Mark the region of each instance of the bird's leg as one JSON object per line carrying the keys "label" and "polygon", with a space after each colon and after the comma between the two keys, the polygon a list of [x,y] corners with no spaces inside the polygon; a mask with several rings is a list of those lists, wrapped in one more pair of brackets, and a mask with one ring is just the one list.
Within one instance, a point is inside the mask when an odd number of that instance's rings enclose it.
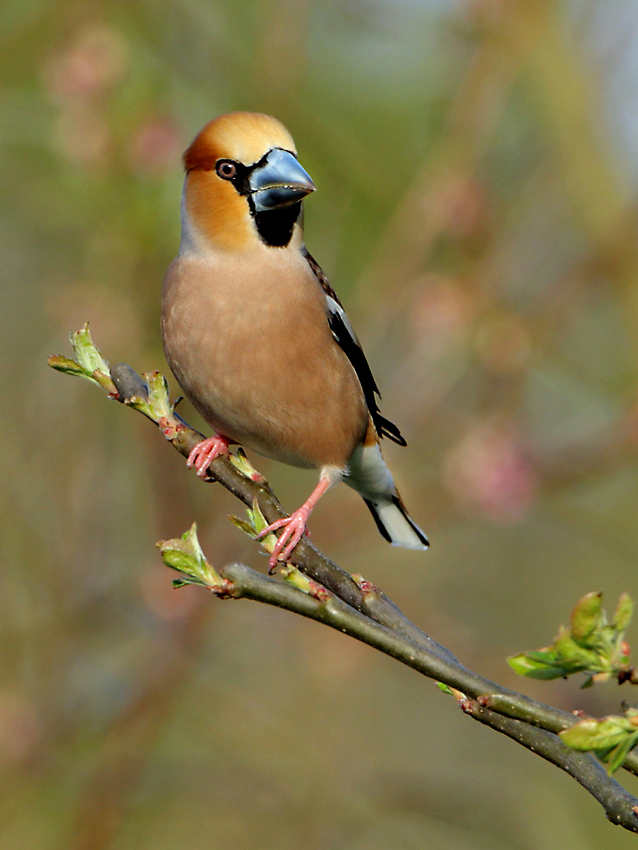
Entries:
{"label": "bird's leg", "polygon": [[205,478],[209,465],[215,458],[221,454],[229,454],[228,448],[232,441],[228,438],[222,435],[215,435],[198,443],[191,451],[186,462],[188,467],[195,467],[200,478]]}
{"label": "bird's leg", "polygon": [[322,477],[313,492],[305,503],[288,517],[279,520],[271,524],[260,532],[257,539],[261,538],[278,529],[284,528],[278,539],[269,561],[269,568],[273,570],[278,561],[288,561],[293,551],[301,539],[306,529],[307,520],[314,507],[322,496],[329,488],[333,482],[328,478]]}

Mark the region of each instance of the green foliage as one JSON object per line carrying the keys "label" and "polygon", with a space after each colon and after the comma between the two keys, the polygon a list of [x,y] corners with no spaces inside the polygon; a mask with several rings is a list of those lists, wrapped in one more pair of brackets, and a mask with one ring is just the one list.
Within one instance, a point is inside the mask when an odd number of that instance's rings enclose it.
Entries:
{"label": "green foliage", "polygon": [[63,373],[85,378],[91,381],[116,397],[117,392],[110,376],[110,368],[108,363],[104,358],[98,348],[93,343],[87,322],[80,331],[70,333],[70,339],[75,359],[71,359],[61,355],[53,355],[48,358],[48,364],[54,369]]}
{"label": "green foliage", "polygon": [[239,472],[247,478],[258,483],[266,482],[264,476],[256,470],[247,457],[245,451],[239,446],[235,454],[230,454],[230,462]]}
{"label": "green foliage", "polygon": [[[167,439],[173,439],[183,427],[183,423],[173,414],[175,405],[170,402],[167,379],[157,370],[143,373],[141,377],[125,364],[115,367],[128,372],[134,379],[138,392],[125,398],[121,398],[111,376],[111,371],[108,363],[94,343],[87,322],[80,331],[71,333],[70,338],[75,360],[61,355],[53,355],[48,358],[48,365],[63,373],[88,379],[108,392],[111,397],[117,399],[139,411],[160,426]],[[251,466],[246,459],[244,465]]]}
{"label": "green foliage", "polygon": [[229,516],[229,521],[253,539],[258,539],[261,544],[268,553],[272,554],[277,540],[276,535],[271,532],[260,539],[259,536],[268,525],[256,499],[255,499],[251,508],[247,508],[247,520],[244,520],[234,515]]}
{"label": "green foliage", "polygon": [[613,617],[609,622],[602,606],[602,593],[592,592],[581,598],[572,611],[569,629],[562,626],[552,645],[533,651],[522,652],[507,659],[509,664],[516,673],[533,678],[550,680],[581,672],[588,675],[583,687],[591,686],[595,682],[604,681],[614,677],[623,682],[630,677],[634,669],[630,667],[629,648],[623,636],[631,620],[634,601],[624,592],[620,597]]}
{"label": "green foliage", "polygon": [[170,402],[168,384],[165,377],[155,369],[154,371],[141,374],[148,390],[146,396],[134,396],[125,400],[125,403],[142,413],[154,422],[158,423],[162,420],[169,421],[173,419],[173,406]]}
{"label": "green foliage", "polygon": [[581,751],[592,751],[607,764],[608,773],[612,774],[622,765],[627,755],[638,742],[638,709],[631,708],[626,711],[624,716],[608,716],[598,720],[594,718],[586,718],[580,721],[573,726],[559,733],[561,738],[565,744],[574,749]]}
{"label": "green foliage", "polygon": [[196,523],[193,524],[190,529],[179,538],[158,542],[164,564],[180,573],[182,577],[173,581],[173,587],[180,587],[189,584],[196,584],[214,590],[224,587],[224,581],[206,559],[199,543]]}

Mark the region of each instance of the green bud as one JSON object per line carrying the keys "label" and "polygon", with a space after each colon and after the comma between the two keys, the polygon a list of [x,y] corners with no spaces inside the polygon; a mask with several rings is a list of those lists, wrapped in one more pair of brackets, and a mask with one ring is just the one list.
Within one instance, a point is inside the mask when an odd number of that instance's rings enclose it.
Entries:
{"label": "green bud", "polygon": [[621,683],[631,679],[633,668],[630,662],[628,645],[624,639],[624,631],[631,618],[633,603],[627,593],[621,594],[613,621],[609,622],[603,609],[601,593],[590,593],[581,598],[572,611],[570,630],[561,627],[552,645],[536,651],[529,651],[510,657],[507,662],[518,674],[540,679],[552,679],[581,672],[587,675],[583,688],[615,678]]}
{"label": "green bud", "polygon": [[81,331],[70,334],[70,339],[74,354],[75,360],[59,355],[53,355],[48,358],[48,364],[58,371],[90,380],[113,395],[117,395],[117,391],[110,377],[109,365],[92,341],[87,322]]}
{"label": "green bud", "polygon": [[[255,497],[252,507],[247,509],[247,521],[233,515],[228,517],[231,522],[253,539],[256,539],[263,530],[267,527],[268,523],[260,509],[257,499]],[[272,554],[277,541],[276,535],[272,532],[259,540],[260,543],[269,554]]]}
{"label": "green bud", "polygon": [[507,658],[507,664],[519,675],[542,680],[549,680],[566,676],[572,671],[558,660],[555,651],[544,651],[524,652]]}
{"label": "green bud", "polygon": [[632,734],[628,734],[625,739],[618,744],[612,751],[604,756],[603,760],[608,764],[607,771],[609,775],[613,774],[619,767],[621,767],[630,751],[631,751],[638,741],[638,731]]}
{"label": "green bud", "polygon": [[265,483],[266,480],[262,474],[257,471],[248,459],[243,449],[240,446],[237,450],[236,454],[231,454],[230,457],[231,464],[245,477],[257,483]]}
{"label": "green bud", "polygon": [[615,746],[624,740],[628,732],[633,731],[630,725],[622,716],[609,716],[598,720],[590,717],[580,721],[571,727],[558,733],[563,742],[572,748],[582,751],[597,750],[605,750]]}
{"label": "green bud", "polygon": [[311,580],[296,567],[289,563],[280,563],[278,571],[281,574],[285,581],[298,589],[310,595],[315,595],[317,583]]}
{"label": "green bud", "polygon": [[165,541],[160,541],[156,544],[160,549],[163,561],[165,565],[181,573],[184,577],[178,580],[178,586],[188,583],[197,584],[213,589],[223,587],[223,580],[206,559],[198,540],[196,523],[193,523],[190,529],[179,538]]}
{"label": "green bud", "polygon": [[97,347],[93,343],[87,322],[81,330],[70,334],[70,339],[76,361],[84,370],[90,374],[97,370],[107,375],[111,374],[110,373],[108,362],[104,359]]}
{"label": "green bud", "polygon": [[88,377],[87,371],[73,360],[62,355],[51,355],[48,359],[48,365],[54,369],[63,373],[81,377]]}
{"label": "green bud", "polygon": [[167,429],[172,424],[176,432],[183,426],[173,417],[173,408],[170,402],[168,385],[165,377],[159,371],[155,370],[141,375],[149,389],[146,397],[136,396],[131,396],[125,400],[126,404],[142,413],[154,422],[161,425],[163,430]]}
{"label": "green bud", "polygon": [[159,371],[155,370],[151,372],[143,373],[142,376],[149,388],[149,401],[153,416],[154,422],[162,418],[169,420],[173,418],[173,410],[170,401],[168,384],[165,377]]}
{"label": "green bud", "polygon": [[638,741],[638,730],[630,717],[614,716],[608,716],[599,720],[592,718],[586,718],[568,729],[559,732],[562,742],[574,749],[582,751],[594,751],[608,765],[607,770],[610,775],[622,765],[628,754]]}
{"label": "green bud", "polygon": [[571,616],[571,638],[584,648],[594,648],[598,642],[598,633],[603,624],[604,616],[602,606],[602,592],[591,592],[582,597],[573,609]]}
{"label": "green bud", "polygon": [[562,627],[553,645],[559,658],[564,666],[568,667],[570,673],[585,671],[592,672],[598,674],[607,666],[603,657],[598,653],[590,649],[585,649],[572,639],[569,631]]}
{"label": "green bud", "polygon": [[626,592],[621,594],[614,615],[612,622],[618,632],[624,632],[631,622],[633,611],[633,600]]}

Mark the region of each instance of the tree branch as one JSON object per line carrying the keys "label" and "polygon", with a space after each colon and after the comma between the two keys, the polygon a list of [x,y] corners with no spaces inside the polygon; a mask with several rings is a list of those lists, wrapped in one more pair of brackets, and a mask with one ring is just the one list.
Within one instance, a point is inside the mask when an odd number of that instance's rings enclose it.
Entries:
{"label": "tree branch", "polygon": [[[321,599],[261,574],[242,564],[234,563],[221,568],[220,575],[231,584],[225,587],[224,596],[251,599],[280,607],[317,621],[358,639],[411,667],[426,676],[442,682],[464,694],[477,695],[485,692],[485,685],[494,685],[456,663],[438,657],[362,614],[333,596]],[[463,711],[482,723],[506,735],[566,772],[594,796],[602,805],[610,821],[638,834],[638,800],[631,795],[591,756],[566,747],[556,735],[538,726],[546,720],[554,726],[554,713],[564,714],[573,724],[574,716],[536,703],[534,711],[530,704],[526,714],[535,724],[505,716],[481,704],[483,700],[470,699],[459,694],[458,701]],[[507,708],[517,712],[518,706],[535,702],[523,697],[521,703],[513,699]]]}
{"label": "tree branch", "polygon": [[[219,584],[209,585],[219,596],[244,597],[285,608],[339,630],[387,654],[419,672],[448,686],[464,711],[482,723],[511,738],[570,774],[601,803],[610,821],[638,834],[638,802],[616,782],[593,756],[567,748],[555,733],[572,726],[578,719],[572,714],[547,705],[500,686],[462,666],[451,652],[421,631],[380,591],[361,578],[358,582],[317,550],[305,537],[294,550],[292,561],[299,570],[323,587],[310,586],[310,593],[263,575],[240,564],[231,564],[220,570]],[[166,381],[157,371],[140,376],[124,363],[110,368],[92,343],[87,327],[71,337],[77,361],[59,356],[50,358],[49,364],[60,371],[88,378],[106,390],[110,397],[135,408],[152,420],[178,451],[186,457],[203,436],[176,415],[169,401]],[[257,505],[268,524],[287,515],[263,477],[241,456],[229,458],[222,455],[212,462],[207,481],[217,481],[253,510]],[[638,757],[630,752],[623,766],[638,776]]]}

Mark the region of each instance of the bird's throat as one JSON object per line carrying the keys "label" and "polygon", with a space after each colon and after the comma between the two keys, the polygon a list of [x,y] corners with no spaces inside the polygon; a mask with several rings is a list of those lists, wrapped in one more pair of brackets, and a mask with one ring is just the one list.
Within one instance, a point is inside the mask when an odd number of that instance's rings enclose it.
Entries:
{"label": "bird's throat", "polygon": [[253,217],[261,239],[268,245],[274,247],[286,247],[290,242],[295,224],[299,218],[301,209],[301,201],[287,207],[261,212],[254,212]]}

